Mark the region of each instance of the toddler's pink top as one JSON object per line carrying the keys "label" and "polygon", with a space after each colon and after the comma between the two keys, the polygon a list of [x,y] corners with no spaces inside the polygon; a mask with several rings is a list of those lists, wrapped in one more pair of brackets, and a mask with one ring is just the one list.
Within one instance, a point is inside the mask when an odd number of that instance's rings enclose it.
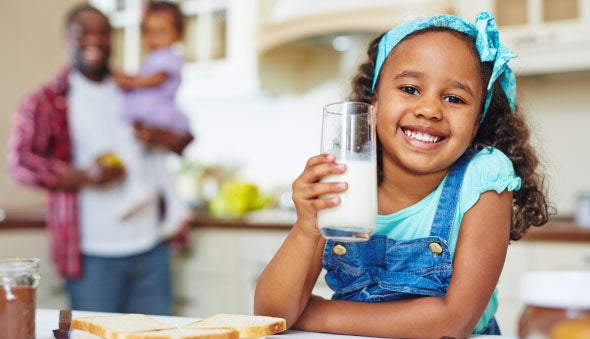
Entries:
{"label": "toddler's pink top", "polygon": [[168,76],[165,82],[158,86],[154,87],[126,91],[123,110],[123,119],[129,123],[140,122],[153,127],[160,127],[173,130],[180,133],[188,133],[190,128],[188,119],[178,108],[175,101],[175,95],[181,81],[181,71],[183,63],[183,57],[179,50],[173,47],[154,50],[147,55],[140,69],[139,76],[148,76],[156,73],[165,72]]}

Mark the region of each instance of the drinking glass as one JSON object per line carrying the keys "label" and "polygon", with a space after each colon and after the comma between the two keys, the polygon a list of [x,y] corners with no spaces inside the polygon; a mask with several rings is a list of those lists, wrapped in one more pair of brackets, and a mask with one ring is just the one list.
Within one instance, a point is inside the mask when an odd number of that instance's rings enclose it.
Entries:
{"label": "drinking glass", "polygon": [[339,102],[324,106],[323,115],[321,145],[321,153],[336,155],[336,162],[346,164],[346,172],[340,175],[330,175],[322,178],[322,182],[348,182],[348,188],[345,192],[338,194],[330,194],[323,197],[338,195],[342,201],[338,206],[318,211],[318,226],[324,238],[339,241],[364,241],[369,239],[373,232],[377,213],[377,179],[375,116],[374,107],[369,104],[358,102]]}

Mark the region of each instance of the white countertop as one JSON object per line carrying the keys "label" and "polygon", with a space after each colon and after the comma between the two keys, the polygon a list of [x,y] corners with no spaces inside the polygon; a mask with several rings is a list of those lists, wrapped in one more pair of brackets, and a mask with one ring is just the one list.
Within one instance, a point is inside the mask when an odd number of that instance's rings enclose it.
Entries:
{"label": "white countertop", "polygon": [[[59,310],[47,309],[37,309],[36,316],[36,339],[54,339],[52,330],[58,328]],[[300,331],[291,330],[279,335],[267,336],[266,338],[283,339],[295,339],[299,338],[306,339],[312,338],[329,339],[352,339],[357,338],[362,339],[366,339],[371,337],[364,337],[345,335],[341,335],[320,333]],[[180,317],[172,316],[152,316],[160,321],[179,326],[198,320],[197,318]],[[70,335],[70,339],[96,339],[99,337],[81,331],[73,330]],[[76,317],[100,315],[106,315],[107,313],[76,311],[74,310],[71,316]],[[472,338],[505,338],[516,339],[515,337],[499,336],[475,336]]]}

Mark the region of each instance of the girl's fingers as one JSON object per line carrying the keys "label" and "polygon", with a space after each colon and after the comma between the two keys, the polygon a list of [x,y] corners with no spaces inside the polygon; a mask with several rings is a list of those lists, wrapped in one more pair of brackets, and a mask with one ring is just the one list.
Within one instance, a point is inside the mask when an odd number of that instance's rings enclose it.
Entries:
{"label": "girl's fingers", "polygon": [[302,186],[293,190],[295,197],[304,200],[320,198],[323,195],[339,193],[346,191],[347,187],[348,186],[346,182],[318,182],[316,183],[300,185]]}
{"label": "girl's fingers", "polygon": [[343,174],[346,170],[346,164],[336,163],[334,155],[320,155],[309,159],[303,172],[296,180],[294,183],[301,182],[308,183],[319,182],[322,178],[332,174]]}

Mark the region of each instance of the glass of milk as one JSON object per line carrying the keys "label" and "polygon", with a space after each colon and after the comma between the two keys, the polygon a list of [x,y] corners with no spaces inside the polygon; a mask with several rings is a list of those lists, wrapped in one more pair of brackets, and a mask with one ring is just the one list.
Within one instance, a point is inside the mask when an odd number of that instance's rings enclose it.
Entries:
{"label": "glass of milk", "polygon": [[338,206],[318,211],[318,226],[324,238],[340,241],[364,241],[370,238],[375,226],[377,211],[377,181],[375,116],[374,107],[369,104],[358,102],[339,102],[324,106],[323,113],[321,148],[321,154],[335,154],[337,163],[346,163],[346,172],[340,175],[330,175],[321,179],[325,182],[348,182],[348,189],[340,194],[341,202]]}

